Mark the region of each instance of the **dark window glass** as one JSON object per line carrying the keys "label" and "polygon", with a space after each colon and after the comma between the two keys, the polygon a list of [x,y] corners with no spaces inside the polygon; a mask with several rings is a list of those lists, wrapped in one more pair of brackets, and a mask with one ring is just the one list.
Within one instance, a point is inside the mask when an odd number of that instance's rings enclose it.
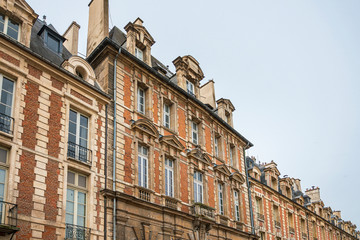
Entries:
{"label": "dark window glass", "polygon": [[16,23],[9,19],[8,24],[7,35],[8,35],[13,38],[17,40],[18,38],[19,28],[19,24]]}
{"label": "dark window glass", "polygon": [[0,14],[0,31],[3,32],[4,32],[5,17],[4,16]]}
{"label": "dark window glass", "polygon": [[48,37],[48,41],[47,42],[48,48],[57,53],[59,52],[60,42],[59,40],[55,38],[51,35],[49,33]]}

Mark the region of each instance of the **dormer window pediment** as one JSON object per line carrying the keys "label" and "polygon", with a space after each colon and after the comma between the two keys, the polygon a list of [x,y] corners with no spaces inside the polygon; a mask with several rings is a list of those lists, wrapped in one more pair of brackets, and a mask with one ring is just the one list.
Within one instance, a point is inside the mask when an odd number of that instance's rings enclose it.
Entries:
{"label": "dormer window pediment", "polygon": [[160,142],[165,143],[175,148],[180,151],[181,151],[185,148],[177,138],[175,135],[166,135],[168,136],[164,136],[160,137]]}
{"label": "dormer window pediment", "polygon": [[188,150],[187,155],[190,159],[194,160],[196,161],[192,163],[198,164],[198,160],[199,161],[205,164],[210,166],[212,163],[212,162],[208,155],[202,151],[200,147],[197,147],[191,150]]}
{"label": "dormer window pediment", "polygon": [[131,123],[131,127],[140,131],[146,133],[151,136],[155,138],[156,140],[159,136],[159,132],[157,130],[155,125],[150,121],[146,119],[140,119],[136,121],[133,121],[132,125]]}
{"label": "dormer window pediment", "polygon": [[215,163],[214,167],[214,171],[216,171],[228,177],[230,177],[231,173],[230,171],[225,164],[217,165]]}

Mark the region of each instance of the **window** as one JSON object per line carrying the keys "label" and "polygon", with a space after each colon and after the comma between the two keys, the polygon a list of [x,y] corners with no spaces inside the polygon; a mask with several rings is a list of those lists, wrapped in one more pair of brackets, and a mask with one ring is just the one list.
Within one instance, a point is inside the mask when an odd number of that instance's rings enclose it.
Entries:
{"label": "window", "polygon": [[87,182],[87,177],[83,175],[73,172],[69,171],[67,179],[68,183],[67,191],[66,204],[66,223],[69,224],[81,226],[85,227],[86,221],[86,200],[87,192],[86,194]]}
{"label": "window", "polygon": [[260,232],[260,240],[266,240],[265,236],[265,232]]}
{"label": "window", "polygon": [[174,161],[166,158],[165,161],[165,193],[167,196],[174,197]]}
{"label": "window", "polygon": [[187,80],[186,79],[186,84],[187,92],[191,94],[192,95],[194,95],[194,84],[191,82]]}
{"label": "window", "polygon": [[279,210],[278,206],[274,205],[273,206],[273,211],[274,221],[279,222],[280,222]]}
{"label": "window", "polygon": [[235,213],[235,217],[236,221],[240,221],[240,214],[239,199],[239,193],[238,191],[234,191],[234,197]]}
{"label": "window", "polygon": [[87,117],[73,110],[70,110],[69,123],[68,147],[68,157],[70,157],[83,162],[89,162],[91,157],[90,152],[88,149],[88,123],[89,121]]}
{"label": "window", "polygon": [[277,179],[275,177],[271,177],[271,184],[273,189],[277,190],[278,188]]}
{"label": "window", "polygon": [[0,94],[0,131],[2,131],[11,134],[12,132],[12,117],[11,119],[12,113],[13,98],[14,92],[14,82],[4,76],[0,75],[0,85],[1,89]]}
{"label": "window", "polygon": [[170,105],[166,104],[164,104],[164,116],[163,114],[164,120],[163,118],[164,122],[164,125],[165,127],[170,129],[171,125],[170,124]]}
{"label": "window", "polygon": [[136,57],[141,60],[143,61],[143,51],[140,49],[136,47],[135,48],[135,57]]}
{"label": "window", "polygon": [[234,157],[235,158],[234,148],[235,147],[231,146],[229,148],[229,154],[230,162],[230,166],[234,166],[234,161],[235,163],[234,159],[235,161]]}
{"label": "window", "polygon": [[224,199],[223,199],[224,197],[223,186],[222,184],[218,184],[218,190],[219,206],[219,214],[224,215],[224,202],[223,204]]}
{"label": "window", "polygon": [[301,227],[301,232],[304,233],[306,232],[305,225],[305,220],[303,219],[302,218],[300,223]]}
{"label": "window", "polygon": [[146,188],[148,187],[148,148],[144,146],[140,145],[139,144],[138,151],[138,176],[139,186]]}
{"label": "window", "polygon": [[203,174],[197,171],[195,171],[194,174],[194,202],[204,203],[203,202]]}
{"label": "window", "polygon": [[194,144],[198,144],[198,124],[193,121],[191,121],[191,129],[192,137],[192,141]]}
{"label": "window", "polygon": [[50,34],[48,32],[47,39],[47,45],[49,49],[57,53],[61,52],[60,51],[60,41],[56,38]]}
{"label": "window", "polygon": [[262,199],[260,198],[256,198],[256,205],[257,213],[259,214],[263,214],[263,210]]}
{"label": "window", "polygon": [[139,87],[138,90],[138,112],[139,112],[143,114],[145,114],[145,91],[144,89]]}
{"label": "window", "polygon": [[13,21],[6,16],[0,14],[0,31],[14,39],[17,40],[19,39],[19,24]]}
{"label": "window", "polygon": [[[4,201],[5,197],[6,174],[6,169],[1,167],[0,168],[0,201]],[[7,162],[8,152],[6,149],[0,148],[0,164],[6,164]],[[2,217],[2,215],[1,210],[0,208],[0,213]],[[1,218],[0,220],[1,222]]]}
{"label": "window", "polygon": [[215,137],[214,141],[215,155],[217,157],[219,157],[219,137]]}

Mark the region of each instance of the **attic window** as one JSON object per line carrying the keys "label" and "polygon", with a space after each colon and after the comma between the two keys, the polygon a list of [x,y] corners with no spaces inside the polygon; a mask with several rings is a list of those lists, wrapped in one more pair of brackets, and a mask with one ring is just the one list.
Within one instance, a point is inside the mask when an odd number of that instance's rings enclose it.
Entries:
{"label": "attic window", "polygon": [[83,68],[79,66],[77,67],[76,67],[75,71],[76,75],[80,77],[81,79],[86,80],[87,78],[87,74],[84,68]]}
{"label": "attic window", "polygon": [[57,53],[61,52],[60,51],[60,41],[55,37],[50,34],[48,34],[47,43],[48,48],[53,51]]}
{"label": "attic window", "polygon": [[7,35],[16,40],[18,40],[19,36],[19,24],[13,21],[6,16],[0,14],[0,31]]}
{"label": "attic window", "polygon": [[137,47],[135,47],[135,56],[139,59],[143,61],[143,51]]}

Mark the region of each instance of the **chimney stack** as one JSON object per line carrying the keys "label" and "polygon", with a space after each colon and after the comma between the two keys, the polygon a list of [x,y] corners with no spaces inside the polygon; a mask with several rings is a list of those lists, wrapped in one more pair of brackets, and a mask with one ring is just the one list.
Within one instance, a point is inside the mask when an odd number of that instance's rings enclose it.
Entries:
{"label": "chimney stack", "polygon": [[77,55],[78,53],[78,45],[79,33],[80,25],[78,25],[74,20],[62,36],[65,38],[66,38],[66,40],[63,45],[72,55]]}
{"label": "chimney stack", "polygon": [[87,47],[87,51],[86,55],[89,56],[92,52],[101,42],[105,38],[109,36],[109,4],[108,0],[92,0],[89,4],[89,19],[88,26]]}

